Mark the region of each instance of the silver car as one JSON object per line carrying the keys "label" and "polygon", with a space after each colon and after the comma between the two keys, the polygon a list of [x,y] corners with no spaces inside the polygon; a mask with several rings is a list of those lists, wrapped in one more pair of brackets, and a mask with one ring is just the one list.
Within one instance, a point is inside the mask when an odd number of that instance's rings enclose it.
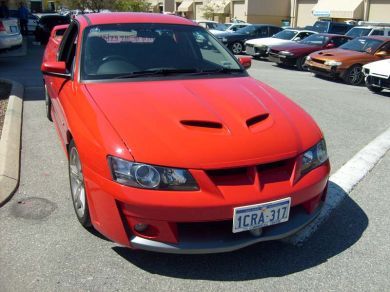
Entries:
{"label": "silver car", "polygon": [[18,20],[15,18],[4,18],[0,19],[0,50],[9,49],[22,45],[22,43],[23,39],[19,29]]}

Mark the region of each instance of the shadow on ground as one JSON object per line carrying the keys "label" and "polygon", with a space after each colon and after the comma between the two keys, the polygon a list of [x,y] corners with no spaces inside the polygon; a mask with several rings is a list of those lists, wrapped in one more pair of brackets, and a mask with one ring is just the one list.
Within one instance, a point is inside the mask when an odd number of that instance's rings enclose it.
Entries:
{"label": "shadow on ground", "polygon": [[[321,264],[346,250],[359,240],[368,225],[368,218],[364,211],[347,195],[343,201],[331,216],[311,238],[299,247],[278,241],[262,243],[231,253],[204,255],[180,255],[164,254],[136,251],[121,247],[114,247],[113,250],[132,264],[148,272],[165,276],[187,279],[195,279],[219,281],[240,281],[273,277],[278,277],[302,271]],[[335,189],[342,191],[338,186],[334,185]]]}

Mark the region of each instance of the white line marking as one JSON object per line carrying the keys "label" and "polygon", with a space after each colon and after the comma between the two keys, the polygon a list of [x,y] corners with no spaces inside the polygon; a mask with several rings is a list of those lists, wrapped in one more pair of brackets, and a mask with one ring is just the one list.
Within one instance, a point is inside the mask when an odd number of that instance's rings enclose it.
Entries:
{"label": "white line marking", "polygon": [[331,176],[329,180],[339,187],[337,188],[331,184],[329,186],[326,199],[325,204],[319,215],[315,220],[302,230],[284,241],[294,245],[302,245],[320,226],[330,215],[332,212],[363,178],[367,175],[386,153],[390,148],[390,128],[389,128],[361,150],[350,160],[345,164],[335,173]]}

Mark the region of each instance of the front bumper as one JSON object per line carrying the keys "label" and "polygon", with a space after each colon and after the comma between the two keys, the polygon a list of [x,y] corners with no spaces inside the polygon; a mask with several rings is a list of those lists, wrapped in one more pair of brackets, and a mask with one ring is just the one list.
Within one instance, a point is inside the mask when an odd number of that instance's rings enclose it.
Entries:
{"label": "front bumper", "polygon": [[245,47],[245,53],[254,57],[267,57],[268,55],[268,47],[264,46],[260,47],[257,47],[253,45],[247,44]]}
{"label": "front bumper", "polygon": [[344,70],[338,66],[332,66],[326,65],[323,63],[324,61],[319,62],[317,61],[309,60],[311,61],[306,60],[306,64],[309,71],[315,74],[323,76],[328,77],[334,78],[341,77],[344,72]]}
{"label": "front bumper", "polygon": [[365,80],[367,85],[370,86],[386,89],[390,89],[390,78],[385,78],[371,75],[367,75]]}
{"label": "front bumper", "polygon": [[303,208],[298,208],[292,210],[291,219],[287,222],[263,228],[262,236],[256,237],[247,232],[243,232],[233,236],[217,237],[213,236],[198,238],[193,238],[190,234],[181,240],[179,244],[165,243],[151,240],[137,236],[132,237],[130,241],[133,248],[156,252],[180,254],[198,254],[217,253],[230,252],[261,242],[282,239],[294,234],[303,228],[315,219],[320,213],[323,203],[312,213],[308,214]]}
{"label": "front bumper", "polygon": [[22,45],[23,39],[22,35],[20,34],[16,34],[14,35],[1,35],[0,38],[0,49],[9,49]]}
{"label": "front bumper", "polygon": [[[328,161],[293,183],[293,167],[288,160],[284,166],[260,167],[248,167],[247,173],[229,173],[226,180],[221,180],[221,173],[208,173],[202,170],[190,170],[201,189],[193,192],[142,190],[124,186],[104,177],[85,166],[83,169],[92,223],[97,230],[110,239],[122,245],[137,249],[171,253],[212,253],[232,251],[258,242],[284,238],[298,231],[316,217],[325,198],[330,165]],[[288,222],[262,228],[264,233],[259,237],[255,237],[248,231],[237,233],[232,233],[233,208],[273,201],[287,197],[291,198],[291,214]],[[146,233],[138,232],[135,227],[139,222],[151,226]],[[257,169],[259,176],[254,175]]]}
{"label": "front bumper", "polygon": [[297,59],[295,56],[290,56],[278,54],[271,51],[268,56],[269,61],[274,62],[278,64],[290,66],[295,66]]}

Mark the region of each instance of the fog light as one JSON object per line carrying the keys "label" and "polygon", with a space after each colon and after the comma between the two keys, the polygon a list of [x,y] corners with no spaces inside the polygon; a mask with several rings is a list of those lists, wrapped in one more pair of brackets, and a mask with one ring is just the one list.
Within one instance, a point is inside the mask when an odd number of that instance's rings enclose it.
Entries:
{"label": "fog light", "polygon": [[134,225],[134,229],[138,232],[144,232],[149,226],[148,224],[142,223],[138,223]]}
{"label": "fog light", "polygon": [[250,233],[254,236],[258,237],[262,235],[263,229],[261,228],[258,228],[250,230]]}

